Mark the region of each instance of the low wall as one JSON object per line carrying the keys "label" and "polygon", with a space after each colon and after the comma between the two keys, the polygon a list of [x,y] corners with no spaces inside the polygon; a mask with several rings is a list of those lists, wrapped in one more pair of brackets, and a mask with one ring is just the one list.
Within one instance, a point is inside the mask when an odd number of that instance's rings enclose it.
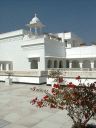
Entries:
{"label": "low wall", "polygon": [[35,77],[42,76],[47,76],[48,72],[49,71],[42,71],[34,69],[35,70],[25,71],[0,71],[0,76],[4,75],[2,76],[8,76],[9,72],[11,75],[12,76],[37,76]]}
{"label": "low wall", "polygon": [[[65,80],[60,84],[65,85],[70,82],[71,82],[76,85],[79,85],[79,81],[73,78],[65,78],[64,76],[63,80]],[[90,78],[86,79],[82,78],[81,81],[81,83],[85,83],[86,85],[92,83],[96,82],[96,79],[88,79]],[[55,81],[54,83],[54,78],[47,78],[47,85],[54,85]]]}
{"label": "low wall", "polygon": [[[60,71],[65,78],[74,78],[78,76],[80,76],[82,78],[92,78],[93,79],[94,78],[95,80],[96,76],[96,71],[67,71],[62,69],[61,71],[60,69]],[[49,75],[50,71],[57,71],[55,70],[49,70],[48,73]]]}
{"label": "low wall", "polygon": [[46,83],[46,80],[48,72],[46,71],[40,71],[35,70],[31,71],[0,71],[0,81],[6,81],[6,80],[9,76],[9,72],[10,74],[10,78],[12,78],[12,82],[27,83],[41,84]]}
{"label": "low wall", "polygon": [[[51,78],[48,78],[48,75],[51,70],[47,71],[40,71],[33,69],[35,70],[29,71],[10,71],[11,77],[12,78],[12,82],[16,82],[27,83],[31,83],[40,84],[48,82],[47,83],[47,84],[51,84],[52,83],[50,82],[54,80],[49,80]],[[89,81],[90,79],[90,82],[96,81],[96,71],[69,71],[61,70],[62,74],[63,74],[64,78],[65,79],[70,82],[70,81],[73,82],[71,81],[75,82],[74,81],[77,76],[80,76],[82,80],[85,80],[87,78]],[[0,71],[0,81],[6,81],[4,80],[8,78],[8,74],[9,70],[8,72],[6,71]]]}
{"label": "low wall", "polygon": [[[75,79],[78,75],[79,76],[81,77],[81,82],[83,83],[87,83],[85,84],[90,83],[96,82],[96,71],[67,71],[61,70],[63,76],[64,82],[61,84],[65,84],[65,80],[67,82],[71,82],[77,85],[79,84],[79,81]],[[47,85],[55,84],[54,83],[54,78],[49,78],[51,77],[47,78]],[[49,70],[48,73],[49,74],[51,70]],[[55,69],[54,71],[56,71]]]}

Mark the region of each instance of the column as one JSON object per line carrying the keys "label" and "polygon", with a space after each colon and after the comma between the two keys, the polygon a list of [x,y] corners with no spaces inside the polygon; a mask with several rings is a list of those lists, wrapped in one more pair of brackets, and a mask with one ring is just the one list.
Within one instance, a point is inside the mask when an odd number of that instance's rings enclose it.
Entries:
{"label": "column", "polygon": [[91,61],[91,69],[94,69],[94,61]]}
{"label": "column", "polygon": [[83,62],[79,62],[80,69],[84,68],[83,67]]}
{"label": "column", "polygon": [[1,70],[1,63],[0,65],[0,72]]}
{"label": "column", "polygon": [[6,64],[6,69],[8,72],[9,68],[9,64]]}
{"label": "column", "polygon": [[0,71],[4,70],[3,69],[3,64],[0,64]]}
{"label": "column", "polygon": [[69,68],[72,68],[72,61],[69,61]]}

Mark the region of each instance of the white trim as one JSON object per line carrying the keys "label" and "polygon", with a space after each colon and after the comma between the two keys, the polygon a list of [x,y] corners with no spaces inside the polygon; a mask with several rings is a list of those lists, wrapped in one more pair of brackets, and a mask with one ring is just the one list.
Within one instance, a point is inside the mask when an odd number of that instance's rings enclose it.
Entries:
{"label": "white trim", "polygon": [[65,57],[61,57],[53,56],[45,56],[45,58],[58,58],[67,59]]}

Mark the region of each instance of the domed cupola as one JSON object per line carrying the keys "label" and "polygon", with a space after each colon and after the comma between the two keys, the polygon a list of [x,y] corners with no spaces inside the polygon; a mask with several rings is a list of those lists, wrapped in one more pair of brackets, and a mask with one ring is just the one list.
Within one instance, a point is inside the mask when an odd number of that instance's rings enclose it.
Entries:
{"label": "domed cupola", "polygon": [[29,24],[26,25],[30,28],[30,32],[33,28],[35,30],[35,34],[37,34],[37,30],[40,29],[40,30],[46,25],[43,25],[39,18],[38,18],[36,14],[35,15],[29,23]]}
{"label": "domed cupola", "polygon": [[36,14],[35,13],[35,18],[34,16],[30,22],[30,24],[33,24],[40,23],[40,21]]}

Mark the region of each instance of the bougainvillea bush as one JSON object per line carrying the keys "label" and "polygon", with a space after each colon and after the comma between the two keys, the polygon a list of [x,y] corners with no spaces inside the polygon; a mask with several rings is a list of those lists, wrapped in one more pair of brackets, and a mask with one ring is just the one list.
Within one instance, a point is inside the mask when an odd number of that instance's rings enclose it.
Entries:
{"label": "bougainvillea bush", "polygon": [[85,128],[87,123],[91,118],[93,116],[96,114],[96,83],[93,83],[85,85],[84,83],[81,83],[81,79],[80,76],[76,77],[76,80],[80,81],[78,85],[75,85],[71,82],[66,85],[61,86],[62,81],[63,83],[63,78],[62,76],[58,76],[60,77],[56,78],[57,81],[52,88],[50,93],[48,92],[44,92],[47,94],[41,99],[36,98],[32,99],[30,103],[33,105],[33,104],[37,104],[35,105],[40,108],[42,107],[46,107],[49,106],[51,108],[56,108],[64,110],[65,108],[68,112],[68,114],[73,121],[74,125],[71,127],[76,128]]}

